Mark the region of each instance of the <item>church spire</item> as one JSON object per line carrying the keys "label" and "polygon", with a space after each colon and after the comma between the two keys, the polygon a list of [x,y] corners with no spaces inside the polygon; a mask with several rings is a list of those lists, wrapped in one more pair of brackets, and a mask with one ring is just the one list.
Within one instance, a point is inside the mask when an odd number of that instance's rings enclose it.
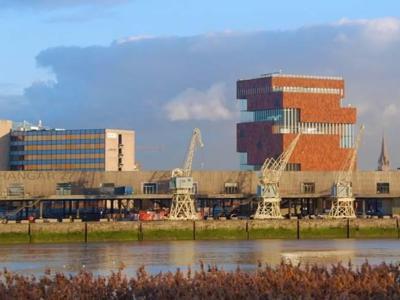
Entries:
{"label": "church spire", "polygon": [[390,165],[389,158],[384,136],[384,134],[382,138],[381,151],[380,156],[378,162],[378,171],[386,171],[390,170]]}

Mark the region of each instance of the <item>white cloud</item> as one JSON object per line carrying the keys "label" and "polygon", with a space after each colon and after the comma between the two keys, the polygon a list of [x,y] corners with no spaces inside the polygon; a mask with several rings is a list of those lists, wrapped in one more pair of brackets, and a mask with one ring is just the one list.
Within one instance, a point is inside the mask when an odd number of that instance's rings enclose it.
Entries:
{"label": "white cloud", "polygon": [[361,28],[363,34],[362,37],[373,42],[377,46],[383,47],[392,42],[399,40],[400,26],[400,20],[396,18],[390,17],[384,17],[386,18],[372,19],[356,19],[358,20],[341,19],[337,24],[340,26],[357,26]]}
{"label": "white cloud", "polygon": [[396,104],[392,103],[391,103],[384,108],[383,113],[383,117],[385,118],[398,117],[400,112],[398,106]]}
{"label": "white cloud", "polygon": [[169,101],[164,107],[167,113],[168,119],[172,121],[203,120],[208,120],[212,121],[225,120],[232,118],[233,115],[226,105],[226,87],[222,84],[214,84],[209,89],[202,91],[195,89],[186,89],[173,99]]}
{"label": "white cloud", "polygon": [[132,42],[136,42],[146,40],[155,38],[154,36],[150,35],[132,35],[134,36],[130,36],[123,38],[118,39],[114,42],[117,44],[123,44]]}

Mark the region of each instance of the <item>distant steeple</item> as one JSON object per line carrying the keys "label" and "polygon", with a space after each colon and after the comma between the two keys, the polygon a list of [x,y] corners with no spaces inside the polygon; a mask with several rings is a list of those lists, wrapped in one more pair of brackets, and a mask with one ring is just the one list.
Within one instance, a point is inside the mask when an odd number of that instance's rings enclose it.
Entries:
{"label": "distant steeple", "polygon": [[378,171],[389,171],[390,169],[390,165],[389,158],[384,136],[384,134],[382,138],[381,151],[380,156],[378,162]]}

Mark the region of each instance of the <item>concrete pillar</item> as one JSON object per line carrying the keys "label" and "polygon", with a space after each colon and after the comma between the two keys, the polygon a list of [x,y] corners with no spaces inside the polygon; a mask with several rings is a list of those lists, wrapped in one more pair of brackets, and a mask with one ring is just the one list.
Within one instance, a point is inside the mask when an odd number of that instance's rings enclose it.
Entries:
{"label": "concrete pillar", "polygon": [[72,200],[70,200],[69,203],[69,216],[73,215],[72,214]]}
{"label": "concrete pillar", "polygon": [[303,215],[304,205],[304,199],[301,199],[300,202],[300,214]]}
{"label": "concrete pillar", "polygon": [[65,218],[66,212],[66,204],[65,200],[62,201],[63,211],[63,218]]}
{"label": "concrete pillar", "polygon": [[362,216],[365,217],[366,215],[366,199],[362,199]]}
{"label": "concrete pillar", "polygon": [[39,219],[42,219],[43,217],[43,201],[40,201],[39,204]]}
{"label": "concrete pillar", "polygon": [[27,207],[29,204],[29,202],[27,201],[23,201],[23,205],[25,206],[25,218],[27,219],[29,215],[29,208]]}

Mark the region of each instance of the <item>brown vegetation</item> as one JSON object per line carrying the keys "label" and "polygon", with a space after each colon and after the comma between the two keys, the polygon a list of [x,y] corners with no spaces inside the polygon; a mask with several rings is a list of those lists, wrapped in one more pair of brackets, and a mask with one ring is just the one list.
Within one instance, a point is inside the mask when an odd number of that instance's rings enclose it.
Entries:
{"label": "brown vegetation", "polygon": [[200,271],[192,272],[189,268],[188,272],[162,273],[155,275],[150,275],[141,267],[137,272],[137,276],[133,278],[127,278],[121,270],[106,277],[96,276],[83,270],[77,275],[52,274],[48,271],[44,276],[39,279],[11,273],[5,270],[1,275],[3,279],[0,283],[0,299],[400,299],[400,265],[384,264],[377,266],[372,266],[367,263],[356,269],[351,266],[334,265],[328,268],[314,265],[303,266],[288,264],[282,262],[278,267],[260,266],[253,272],[244,272],[239,269],[233,272],[227,272],[210,266],[207,270],[202,265]]}

